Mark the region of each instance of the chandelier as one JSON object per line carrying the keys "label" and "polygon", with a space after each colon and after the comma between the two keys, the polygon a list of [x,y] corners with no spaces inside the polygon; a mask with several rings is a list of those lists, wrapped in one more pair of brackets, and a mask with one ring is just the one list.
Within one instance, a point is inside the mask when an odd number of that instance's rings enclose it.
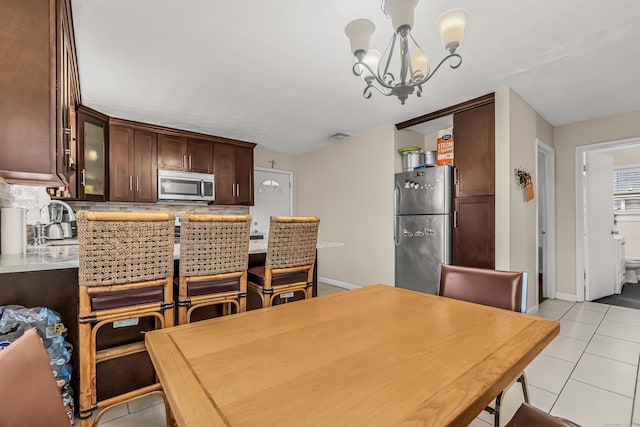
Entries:
{"label": "chandelier", "polygon": [[[345,28],[345,33],[349,37],[352,51],[356,60],[352,71],[367,83],[362,95],[369,100],[374,89],[386,96],[396,95],[403,106],[408,96],[415,92],[419,98],[422,93],[422,84],[428,81],[445,62],[450,61],[450,67],[454,69],[461,65],[463,59],[456,51],[462,41],[467,15],[463,9],[456,9],[445,12],[437,21],[443,45],[449,53],[431,72],[428,58],[412,36],[411,31],[414,24],[415,8],[419,0],[382,0],[381,10],[389,18],[395,31],[385,52],[381,55],[378,51],[369,49],[370,39],[375,29],[374,23],[367,19],[357,19],[349,23]],[[393,64],[392,59],[396,50],[396,45],[399,45],[399,64]]]}

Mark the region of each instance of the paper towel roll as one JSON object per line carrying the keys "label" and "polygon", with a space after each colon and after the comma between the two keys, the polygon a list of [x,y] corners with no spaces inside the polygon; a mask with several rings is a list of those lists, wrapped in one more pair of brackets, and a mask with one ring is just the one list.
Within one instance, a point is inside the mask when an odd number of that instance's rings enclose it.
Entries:
{"label": "paper towel roll", "polygon": [[26,252],[26,210],[22,208],[10,207],[12,208],[0,208],[0,253],[5,254],[18,254]]}

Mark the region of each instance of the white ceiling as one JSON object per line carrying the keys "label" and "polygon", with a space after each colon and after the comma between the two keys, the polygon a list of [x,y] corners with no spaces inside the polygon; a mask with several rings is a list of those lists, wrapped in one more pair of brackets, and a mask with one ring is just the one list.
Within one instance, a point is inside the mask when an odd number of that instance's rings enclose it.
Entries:
{"label": "white ceiling", "polygon": [[564,0],[560,1],[518,0],[443,0],[418,3],[413,36],[435,63],[445,56],[434,21],[445,10],[461,6],[469,12],[469,23],[459,52],[465,59],[457,71],[443,67],[425,87],[422,98],[412,96],[403,107],[396,98],[380,96],[376,91],[368,101],[361,96],[365,84],[351,73],[353,59],[343,27],[354,18],[369,18],[377,24],[371,47],[383,51],[391,36],[391,25],[380,11],[379,0],[325,0],[321,1],[269,0],[224,1],[220,0],[72,0],[72,4],[83,104],[113,116],[255,142],[268,149],[288,154],[297,154],[336,142],[328,136],[339,131],[355,135],[424,114],[482,95],[509,85],[553,126],[640,109],[640,3],[636,0]]}

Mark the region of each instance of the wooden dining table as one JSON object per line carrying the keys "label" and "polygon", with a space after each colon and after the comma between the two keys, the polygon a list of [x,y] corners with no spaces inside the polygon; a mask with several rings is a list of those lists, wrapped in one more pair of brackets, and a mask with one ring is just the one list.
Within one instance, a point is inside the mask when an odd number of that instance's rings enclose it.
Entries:
{"label": "wooden dining table", "polygon": [[383,285],[375,285],[335,294],[146,333],[146,345],[178,426],[341,426],[466,426],[506,387],[510,384],[559,332],[559,322],[538,317]]}

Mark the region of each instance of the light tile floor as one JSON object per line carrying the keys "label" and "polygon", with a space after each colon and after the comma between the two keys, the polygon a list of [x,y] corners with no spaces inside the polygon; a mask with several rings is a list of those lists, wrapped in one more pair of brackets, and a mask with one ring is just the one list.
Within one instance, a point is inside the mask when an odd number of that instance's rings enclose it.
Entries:
{"label": "light tile floor", "polygon": [[[529,386],[530,401],[533,405],[555,415],[567,418],[585,427],[607,427],[640,426],[640,380],[638,376],[638,369],[640,358],[640,310],[593,303],[576,303],[560,300],[545,300],[536,315],[561,321],[560,335],[525,369]],[[111,427],[165,427],[164,406],[159,398],[153,397],[117,408],[106,414],[100,426]],[[502,424],[508,420],[522,401],[522,394],[517,383],[504,396]],[[484,411],[469,425],[475,427],[487,427],[493,424],[492,417]],[[319,283],[318,296],[344,291],[343,289]]]}

